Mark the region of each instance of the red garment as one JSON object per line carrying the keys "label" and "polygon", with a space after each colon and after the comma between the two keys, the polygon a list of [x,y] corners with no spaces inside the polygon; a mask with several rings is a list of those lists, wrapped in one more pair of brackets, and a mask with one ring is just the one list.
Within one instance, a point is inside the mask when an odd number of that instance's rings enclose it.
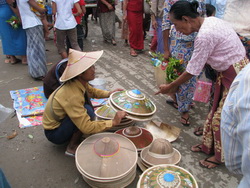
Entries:
{"label": "red garment", "polygon": [[127,17],[129,29],[129,39],[130,47],[137,50],[142,50],[144,47],[144,40],[143,23],[143,11],[139,12],[135,12],[133,11],[127,10]]}
{"label": "red garment", "polygon": [[[75,17],[77,24],[81,24],[81,20],[83,16],[83,13],[78,16],[75,16]],[[79,0],[79,2],[78,2],[80,6],[81,7],[86,5],[85,1],[83,0]],[[72,10],[72,13],[75,14],[77,13],[77,10],[75,6],[74,7]]]}
{"label": "red garment", "polygon": [[143,0],[128,0],[127,6],[127,10],[135,12],[143,12]]}

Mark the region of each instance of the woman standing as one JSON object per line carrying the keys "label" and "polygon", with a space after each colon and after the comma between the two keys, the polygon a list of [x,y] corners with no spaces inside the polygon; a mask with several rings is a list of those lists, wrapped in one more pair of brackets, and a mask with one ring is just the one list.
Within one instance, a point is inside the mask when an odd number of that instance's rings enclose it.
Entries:
{"label": "woman standing", "polygon": [[43,27],[42,23],[40,19],[35,13],[31,11],[30,7],[32,7],[38,11],[41,15],[41,16],[45,16],[46,9],[39,7],[35,0],[17,0],[17,4],[19,9],[22,21],[22,25],[23,29],[25,29],[27,37],[27,55],[29,70],[30,75],[36,80],[42,80],[46,74],[47,73],[46,60],[45,47],[45,43],[43,31]]}
{"label": "woman standing", "polygon": [[163,42],[162,26],[163,10],[165,0],[153,0],[151,4],[151,14],[152,26],[155,31],[156,29],[157,35],[157,48],[156,52],[164,53]]}
{"label": "woman standing", "polygon": [[130,51],[130,55],[134,57],[135,57],[139,54],[136,53],[139,52],[143,50],[144,46],[144,41],[143,22],[143,0],[124,0],[123,9],[123,19],[126,20],[127,20],[129,28],[129,37]]}
{"label": "woman standing", "polygon": [[115,16],[116,18],[115,11],[115,1],[113,0],[100,0],[99,5],[99,14],[100,24],[103,36],[104,42],[110,42],[114,45],[116,45],[115,36]]}
{"label": "woman standing", "polygon": [[[170,29],[172,24],[169,18],[169,12],[173,4],[179,0],[166,0],[164,6],[163,12],[162,27],[163,32],[164,50],[164,56],[166,60],[171,56],[177,59],[182,59],[184,63],[182,64],[185,69],[190,58],[191,58],[194,46],[194,40],[197,34],[196,31],[188,36],[182,33],[178,32],[174,26]],[[180,112],[181,116],[180,122],[185,126],[190,126],[189,117],[189,111],[193,100],[193,96],[196,85],[196,78],[194,75],[189,81],[184,83],[185,84],[180,85],[179,89],[175,94],[171,95],[172,100],[167,100],[167,103],[172,105]],[[204,0],[199,0],[198,12],[202,17],[205,13],[206,8],[205,5]]]}
{"label": "woman standing", "polygon": [[163,93],[161,94],[168,94],[175,93],[178,89],[180,85],[190,80],[194,76],[199,75],[206,63],[219,73],[215,84],[214,99],[213,105],[204,126],[203,136],[203,140],[202,144],[195,145],[190,149],[194,152],[203,152],[212,156],[200,161],[200,166],[207,168],[213,168],[224,162],[224,157],[221,145],[220,127],[221,109],[231,84],[237,74],[249,61],[246,57],[245,49],[236,33],[230,25],[222,20],[214,17],[202,18],[197,11],[198,3],[197,1],[190,2],[186,1],[178,1],[170,8],[170,21],[175,25],[176,30],[186,35],[189,35],[195,32],[198,32],[194,42],[194,50],[185,72],[175,81],[169,84],[164,84],[159,87],[159,91],[155,94]]}
{"label": "woman standing", "polygon": [[16,4],[11,0],[0,0],[0,34],[2,41],[3,50],[3,54],[7,55],[10,58],[9,62],[7,59],[6,63],[11,62],[9,63],[14,64],[19,62],[21,61],[14,56],[22,56],[22,64],[27,64],[26,53],[27,41],[25,31],[19,26],[18,28],[14,29],[10,24],[5,21],[9,20],[12,16],[20,16]]}

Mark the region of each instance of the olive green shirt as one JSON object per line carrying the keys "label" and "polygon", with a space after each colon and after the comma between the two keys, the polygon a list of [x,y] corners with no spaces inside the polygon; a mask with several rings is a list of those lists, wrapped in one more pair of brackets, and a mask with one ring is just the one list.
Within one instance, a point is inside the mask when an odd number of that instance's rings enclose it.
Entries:
{"label": "olive green shirt", "polygon": [[[84,108],[85,100],[84,94],[87,92],[89,98],[105,98],[109,97],[109,92],[91,87],[88,83],[85,88],[79,80],[74,79],[66,82],[58,91],[54,91],[50,96],[46,105],[45,110],[43,116],[43,125],[44,129],[48,130],[52,130],[58,128],[62,122],[56,121],[51,111],[51,106],[55,114],[62,121],[67,115],[83,134],[91,134],[100,132],[112,127],[112,120],[91,121],[86,109]],[[53,98],[53,104],[52,102]],[[52,103],[52,107],[51,104]]]}

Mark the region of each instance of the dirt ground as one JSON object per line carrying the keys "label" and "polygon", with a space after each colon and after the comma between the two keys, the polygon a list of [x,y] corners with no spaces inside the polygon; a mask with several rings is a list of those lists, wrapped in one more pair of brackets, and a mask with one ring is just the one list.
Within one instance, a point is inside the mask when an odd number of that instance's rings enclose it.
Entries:
{"label": "dirt ground", "polygon": [[[139,89],[153,101],[157,107],[157,111],[154,119],[174,125],[182,129],[180,136],[172,145],[181,152],[182,158],[179,165],[192,173],[198,182],[199,187],[209,188],[211,187],[224,188],[232,188],[237,187],[241,176],[230,174],[224,165],[222,165],[214,169],[204,169],[199,166],[199,160],[204,159],[207,155],[200,153],[194,153],[189,150],[192,145],[200,142],[202,138],[194,135],[193,130],[196,126],[201,126],[204,122],[208,109],[206,105],[197,102],[195,108],[191,110],[191,127],[183,127],[179,121],[179,112],[165,103],[166,96],[162,95],[156,96],[154,94],[157,90],[154,78],[154,71],[147,53],[149,46],[149,35],[145,41],[145,49],[144,53],[135,58],[129,55],[129,48],[122,45],[124,41],[120,39],[121,31],[117,28],[117,46],[113,46],[109,44],[103,43],[99,25],[90,20],[89,25],[90,30],[87,38],[84,42],[84,51],[100,50],[104,49],[104,54],[96,64],[97,77],[104,78],[107,82],[107,89],[114,89],[120,87],[126,89]],[[18,121],[14,113],[0,124],[0,136],[10,135],[14,129],[19,134],[14,138],[9,140],[5,137],[0,137],[0,167],[4,172],[9,182],[13,188],[72,188],[89,187],[83,180],[80,174],[76,168],[74,158],[68,157],[64,155],[66,145],[58,146],[51,143],[45,138],[42,126],[31,127],[24,129],[18,128]],[[43,82],[35,81],[28,75],[28,66],[20,64],[12,65],[4,63],[4,56],[1,48],[0,65],[0,104],[9,108],[13,108],[13,102],[10,97],[9,91],[37,86],[41,86]],[[53,41],[46,41],[46,52],[48,62],[57,63],[60,59]],[[134,188],[138,180],[138,175],[135,180],[127,187]],[[118,16],[121,17],[121,12],[117,11]],[[33,135],[32,139],[29,135]]]}

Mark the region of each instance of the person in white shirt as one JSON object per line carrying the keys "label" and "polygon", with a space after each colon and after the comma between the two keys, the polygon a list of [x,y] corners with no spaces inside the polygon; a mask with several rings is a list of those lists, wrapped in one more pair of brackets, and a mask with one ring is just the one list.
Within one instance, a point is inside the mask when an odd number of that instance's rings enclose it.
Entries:
{"label": "person in white shirt", "polygon": [[39,12],[41,17],[45,16],[46,9],[39,7],[35,0],[17,0],[17,5],[19,9],[22,22],[22,26],[24,30],[25,29],[27,37],[27,60],[29,68],[29,72],[32,77],[37,80],[42,80],[45,76],[47,72],[46,61],[45,47],[45,43],[43,31],[43,27],[42,23],[40,19],[31,9],[31,7],[38,11]]}
{"label": "person in white shirt", "polygon": [[52,9],[53,15],[56,15],[56,19],[54,27],[56,28],[56,36],[58,52],[61,55],[62,59],[69,57],[65,48],[65,43],[66,35],[68,38],[72,48],[76,50],[81,51],[81,49],[78,44],[77,39],[77,32],[76,27],[77,23],[72,12],[72,8],[75,6],[78,12],[74,15],[76,16],[80,15],[82,12],[81,8],[78,2],[80,0],[52,0]]}

